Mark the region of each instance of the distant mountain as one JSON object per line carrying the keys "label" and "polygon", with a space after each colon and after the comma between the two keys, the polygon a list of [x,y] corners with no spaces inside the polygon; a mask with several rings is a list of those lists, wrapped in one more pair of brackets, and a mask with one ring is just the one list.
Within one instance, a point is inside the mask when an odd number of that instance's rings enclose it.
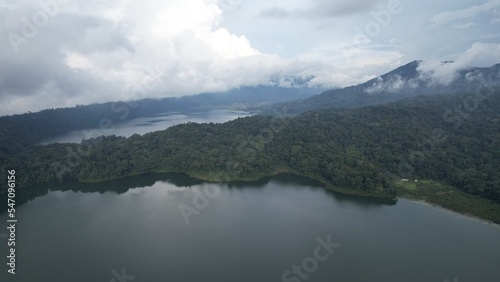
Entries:
{"label": "distant mountain", "polygon": [[280,102],[285,102],[310,97],[324,90],[315,88],[286,88],[274,86],[259,86],[255,87],[244,87],[225,92],[211,93],[205,93],[191,96],[157,99],[145,99],[128,102],[112,102],[84,105],[68,108],[47,109],[39,112],[0,117],[0,155],[8,151],[17,151],[17,147],[38,142],[43,139],[75,130],[101,127],[111,123],[115,124],[139,117],[174,111],[194,111],[225,108],[231,107],[235,109],[255,110],[264,105]]}
{"label": "distant mountain", "polygon": [[[213,181],[252,180],[286,171],[308,176],[323,182],[326,187],[345,193],[387,198],[403,195],[416,196],[447,207],[492,220],[500,223],[500,106],[500,87],[486,91],[480,96],[473,92],[414,97],[382,105],[353,109],[328,109],[312,111],[293,118],[279,118],[257,115],[219,124],[203,124],[187,123],[140,136],[134,135],[128,138],[112,136],[88,139],[79,144],[29,145],[0,158],[0,170],[15,169],[17,188],[47,181],[77,180],[81,182],[98,182],[157,172],[170,172],[185,173],[201,179]],[[7,193],[7,184],[0,187],[0,193]],[[475,102],[474,107],[464,106],[467,101]],[[401,179],[419,180],[410,184]],[[452,115],[443,116],[451,111]]]}
{"label": "distant mountain", "polygon": [[223,92],[204,93],[196,95],[177,98],[168,98],[160,100],[166,103],[174,102],[174,101],[193,108],[202,108],[208,105],[218,107],[222,105],[226,105],[242,103],[271,103],[286,102],[300,99],[304,99],[318,94],[325,90],[320,88],[310,88],[306,87],[294,88],[289,88],[274,86],[257,86],[253,87],[243,87]]}
{"label": "distant mountain", "polygon": [[291,114],[299,114],[313,109],[330,108],[356,108],[387,103],[409,97],[424,95],[433,95],[447,93],[456,93],[470,91],[474,91],[484,84],[491,85],[500,85],[500,64],[485,68],[472,67],[458,71],[449,83],[442,83],[439,79],[439,74],[443,71],[443,75],[452,70],[454,62],[444,62],[434,70],[436,75],[424,70],[426,69],[422,67],[423,61],[413,61],[390,72],[361,84],[340,89],[326,91],[321,94],[306,99],[294,101],[277,105],[276,108],[282,110],[285,106],[287,112]]}

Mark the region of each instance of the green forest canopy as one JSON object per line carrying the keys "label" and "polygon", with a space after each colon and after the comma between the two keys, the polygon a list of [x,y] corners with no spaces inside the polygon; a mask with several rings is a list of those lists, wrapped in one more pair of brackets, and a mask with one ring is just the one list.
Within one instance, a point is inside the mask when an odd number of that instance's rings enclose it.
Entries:
{"label": "green forest canopy", "polygon": [[[500,95],[497,89],[489,94],[480,96],[476,93],[427,97],[423,96],[380,106],[373,106],[357,109],[329,109],[312,111],[293,118],[279,118],[267,116],[257,116],[242,118],[222,124],[199,124],[191,123],[175,126],[162,131],[127,138],[111,136],[87,140],[80,144],[27,145],[14,152],[4,153],[2,163],[4,170],[14,168],[18,171],[19,185],[25,186],[41,182],[55,180],[76,179],[83,182],[96,182],[155,172],[181,172],[204,179],[221,181],[240,179],[253,179],[283,171],[291,171],[319,179],[331,187],[358,194],[386,197],[395,197],[394,181],[399,178],[422,179],[433,179],[456,187],[469,194],[500,202],[500,132],[499,121]],[[463,107],[464,103],[473,103],[468,108]],[[455,110],[460,106],[462,111]]]}

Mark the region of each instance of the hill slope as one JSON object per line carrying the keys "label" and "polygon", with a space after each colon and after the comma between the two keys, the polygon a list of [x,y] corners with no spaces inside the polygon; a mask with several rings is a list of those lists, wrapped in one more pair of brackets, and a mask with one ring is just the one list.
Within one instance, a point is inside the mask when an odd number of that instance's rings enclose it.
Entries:
{"label": "hill slope", "polygon": [[[379,77],[358,85],[344,88],[326,91],[321,94],[302,100],[298,100],[278,105],[276,109],[281,110],[285,108],[289,114],[299,114],[311,110],[325,108],[355,108],[373,105],[378,105],[410,97],[422,95],[434,95],[446,93],[455,93],[467,91],[474,91],[485,84],[492,86],[496,86],[500,85],[500,63],[488,68],[468,68],[457,72],[455,79],[448,84],[441,83],[434,78],[430,72],[423,71],[420,67],[422,63],[421,61],[414,61]],[[452,62],[443,63],[443,68]]]}
{"label": "hill slope", "polygon": [[[85,182],[102,181],[153,172],[183,172],[200,178],[219,181],[241,179],[253,179],[283,171],[291,171],[319,179],[332,188],[349,193],[393,198],[396,193],[394,186],[395,180],[405,177],[414,179],[433,179],[456,187],[467,193],[500,202],[500,89],[486,89],[482,94],[476,93],[418,97],[384,105],[351,110],[338,110],[332,109],[309,112],[298,117],[282,119],[260,116],[239,119],[223,124],[198,124],[190,123],[173,127],[166,130],[128,138],[116,137],[104,137],[88,140],[81,144],[55,144],[44,146],[32,146],[1,162],[3,169],[16,169],[19,173],[19,186],[58,179],[75,179]],[[458,106],[469,103],[470,107],[457,111]]]}
{"label": "hill slope", "polygon": [[262,103],[266,104],[289,101],[296,99],[309,97],[321,91],[313,88],[286,88],[271,86],[258,86],[256,87],[244,87],[226,92],[212,93],[207,93],[177,98],[149,99],[127,102],[112,102],[67,108],[49,109],[34,113],[28,113],[17,115],[0,117],[0,155],[19,150],[19,146],[36,143],[43,139],[74,130],[96,128],[109,123],[117,124],[134,118],[174,111],[183,111],[204,110],[244,104],[257,104]]}

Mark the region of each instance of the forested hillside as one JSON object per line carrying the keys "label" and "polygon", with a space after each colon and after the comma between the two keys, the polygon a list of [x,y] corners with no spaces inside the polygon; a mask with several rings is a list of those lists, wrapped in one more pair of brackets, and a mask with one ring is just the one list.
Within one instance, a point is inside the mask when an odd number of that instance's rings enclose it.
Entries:
{"label": "forested hillside", "polygon": [[350,193],[383,197],[395,197],[394,183],[401,178],[418,179],[430,179],[454,186],[469,194],[500,202],[500,89],[488,89],[482,92],[412,98],[385,105],[354,109],[329,109],[309,112],[295,118],[282,118],[259,116],[243,118],[222,124],[202,124],[188,123],[142,136],[136,135],[129,138],[115,137],[104,137],[88,140],[81,144],[56,144],[44,146],[29,146],[1,162],[4,169],[16,169],[20,185],[24,186],[44,181],[74,179],[84,182],[101,181],[154,172],[180,172],[204,179],[219,181],[242,179],[254,179],[284,171],[290,171],[319,179],[332,188]]}
{"label": "forested hillside", "polygon": [[235,104],[270,103],[289,101],[309,97],[318,93],[320,89],[308,88],[285,88],[274,86],[258,86],[256,87],[244,87],[225,92],[207,93],[176,98],[152,99],[145,99],[128,102],[118,102],[98,103],[89,105],[66,108],[49,109],[34,113],[28,113],[17,115],[0,117],[0,155],[19,150],[20,146],[36,143],[44,138],[51,137],[73,130],[96,128],[105,128],[111,124],[115,124],[139,117],[150,116],[155,114],[176,111],[194,111],[225,107]]}
{"label": "forested hillside", "polygon": [[[326,91],[321,94],[305,99],[288,102],[275,106],[279,109],[286,108],[289,113],[294,114],[298,114],[317,109],[328,108],[356,108],[382,104],[395,101],[406,98],[424,95],[434,95],[456,93],[467,91],[474,91],[483,85],[500,86],[500,63],[490,67],[482,68],[474,67],[462,69],[455,74],[453,80],[445,83],[439,81],[429,73],[419,69],[421,61],[414,61],[392,71],[361,84],[340,89],[335,89]],[[445,62],[442,67],[444,69],[446,64],[453,64],[453,62]]]}

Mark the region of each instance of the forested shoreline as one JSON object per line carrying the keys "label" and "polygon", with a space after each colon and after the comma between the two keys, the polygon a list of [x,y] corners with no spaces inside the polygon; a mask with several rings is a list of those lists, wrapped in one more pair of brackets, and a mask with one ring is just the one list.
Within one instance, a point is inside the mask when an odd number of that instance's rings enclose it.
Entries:
{"label": "forested shoreline", "polygon": [[[294,118],[288,117],[257,116],[242,118],[222,124],[203,124],[187,123],[141,136],[135,135],[129,138],[111,136],[86,140],[80,144],[28,145],[17,151],[2,154],[3,170],[16,169],[19,188],[47,181],[74,179],[83,182],[97,182],[156,172],[177,172],[212,181],[250,180],[287,171],[311,177],[322,181],[329,188],[347,193],[388,198],[393,198],[399,194],[395,183],[402,178],[431,180],[458,188],[461,192],[500,204],[500,133],[499,120],[500,96],[497,88],[494,93],[478,97],[476,93],[417,97],[384,105],[353,109],[330,109],[311,111]],[[477,106],[461,114],[453,109],[474,98]]]}

